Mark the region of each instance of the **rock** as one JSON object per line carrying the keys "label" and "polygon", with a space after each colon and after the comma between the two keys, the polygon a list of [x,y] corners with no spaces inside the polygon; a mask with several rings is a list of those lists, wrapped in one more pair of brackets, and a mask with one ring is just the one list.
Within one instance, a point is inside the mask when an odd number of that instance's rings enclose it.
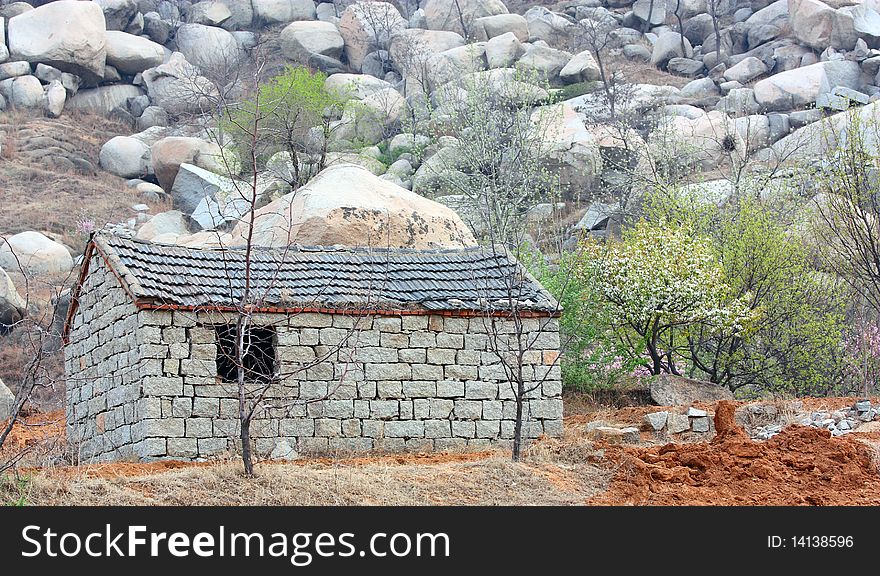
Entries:
{"label": "rock", "polygon": [[388,49],[393,36],[406,28],[406,22],[395,7],[391,4],[386,2],[376,2],[364,3],[360,2],[350,5],[342,14],[339,24],[339,31],[343,38],[346,52],[349,63],[354,70],[360,71],[366,55],[380,49]]}
{"label": "rock", "polygon": [[2,267],[0,270],[0,335],[10,332],[15,324],[27,315],[27,303],[23,297],[19,294],[11,279]]}
{"label": "rock", "polygon": [[[465,45],[465,41],[460,35],[453,32],[415,29],[407,29],[396,34],[392,39],[389,52],[396,68],[406,77],[410,77],[416,82],[427,83],[426,73],[424,69],[426,62],[438,54]],[[423,85],[418,88],[425,89]]]}
{"label": "rock", "polygon": [[60,80],[53,80],[47,88],[45,96],[45,107],[48,116],[54,118],[60,117],[64,108],[67,96],[67,92]]}
{"label": "rock", "polygon": [[700,417],[691,419],[691,427],[692,431],[699,433],[706,433],[710,431],[710,422],[708,417]]}
{"label": "rock", "polygon": [[867,412],[872,409],[872,405],[870,400],[860,400],[853,405],[853,410],[859,413]]}
{"label": "rock", "polygon": [[62,80],[62,72],[56,68],[39,63],[35,67],[34,75],[44,83],[48,84],[56,80]]}
{"label": "rock", "polygon": [[[380,80],[384,87],[371,89],[368,94],[361,95],[354,93],[352,97],[359,101],[360,106],[356,108],[348,108],[339,121],[331,123],[332,139],[353,142],[357,141],[368,144],[377,144],[393,133],[407,107],[404,97],[388,83]],[[329,86],[326,81],[325,87]]]}
{"label": "rock", "polygon": [[521,43],[529,41],[529,32],[528,23],[524,16],[513,13],[507,13],[505,14],[499,14],[477,18],[474,22],[474,33],[477,38],[481,40],[488,40],[509,33],[513,33]]}
{"label": "rock", "polygon": [[159,236],[183,236],[189,234],[185,215],[181,212],[177,210],[172,210],[155,215],[138,229],[136,236],[137,239],[150,241]]}
{"label": "rock", "polygon": [[560,74],[562,70],[572,57],[570,53],[534,44],[527,48],[523,56],[516,62],[515,69],[527,74],[536,73],[538,81],[548,82],[552,85],[560,83]]}
{"label": "rock", "polygon": [[737,81],[744,84],[768,72],[768,68],[763,61],[753,56],[749,56],[726,70],[722,76],[729,81]]}
{"label": "rock", "polygon": [[666,21],[667,8],[665,0],[637,0],[633,5],[633,14],[638,20],[651,26],[657,26],[662,24]]}
{"label": "rock", "polygon": [[794,36],[799,42],[817,50],[823,50],[832,44],[832,34],[838,17],[835,10],[824,3],[817,0],[788,0],[788,8],[789,20]]}
{"label": "rock", "polygon": [[[487,43],[477,43],[447,50],[438,54],[430,55],[425,64],[426,72],[425,76],[431,89],[435,89],[460,78],[465,74],[486,70],[485,48]],[[436,99],[439,104],[450,104],[440,99]]]}
{"label": "rock", "polygon": [[117,108],[125,108],[127,100],[143,94],[143,92],[139,87],[130,85],[115,85],[111,86],[102,86],[90,89],[80,90],[72,97],[68,99],[65,108],[71,110],[83,110],[99,115],[108,116]]}
{"label": "rock", "polygon": [[201,76],[198,70],[189,63],[183,54],[177,52],[172,54],[166,63],[143,72],[142,77],[151,101],[162,108],[171,116],[202,113],[211,107],[211,99],[207,96],[217,92],[209,80]]}
{"label": "rock", "polygon": [[716,110],[692,120],[681,116],[669,117],[656,131],[656,138],[651,141],[661,141],[664,137],[666,145],[673,143],[679,150],[675,160],[682,163],[683,168],[698,166],[705,170],[712,170],[731,156],[742,157],[746,149],[746,145],[737,132],[734,122],[724,113]]}
{"label": "rock", "polygon": [[637,60],[645,62],[649,62],[651,60],[652,54],[649,49],[642,45],[631,44],[624,46],[623,50],[624,56],[632,60]]}
{"label": "rock", "polygon": [[94,79],[103,79],[106,53],[106,46],[104,14],[98,4],[73,0],[60,0],[31,10],[9,19],[7,39],[12,59],[50,65],[64,71]]}
{"label": "rock", "polygon": [[559,44],[577,35],[577,27],[573,22],[543,6],[534,6],[523,14],[527,21],[529,30],[529,41],[533,42],[541,40],[548,43]]}
{"label": "rock", "polygon": [[133,75],[148,69],[162,64],[164,60],[164,48],[160,45],[145,38],[118,31],[107,31],[106,36],[106,60],[108,64],[113,66],[123,74]]}
{"label": "rock", "polygon": [[576,194],[589,188],[602,169],[602,160],[599,147],[596,140],[575,111],[568,103],[563,103],[536,108],[532,114],[532,122],[543,129],[542,140],[546,155],[545,166],[559,176],[559,183],[563,190],[571,194]]}
{"label": "rock", "polygon": [[690,429],[690,420],[686,414],[669,413],[667,420],[667,433],[674,434],[684,432]]}
{"label": "rock", "polygon": [[17,61],[13,62],[7,62],[0,65],[0,81],[21,76],[30,75],[31,73],[31,68],[30,63],[23,61]]}
{"label": "rock", "polygon": [[302,20],[314,20],[316,17],[316,8],[315,3],[311,0],[252,0],[253,12],[253,19],[263,24],[284,23]]}
{"label": "rock", "polygon": [[177,30],[176,41],[178,49],[185,57],[187,61],[201,69],[222,71],[236,66],[241,56],[241,49],[234,36],[228,31],[220,28],[198,24],[184,24]]}
{"label": "rock", "polygon": [[143,112],[136,122],[136,129],[142,131],[152,127],[167,127],[169,123],[167,112],[163,108],[156,106],[148,106]]}
{"label": "rock", "polygon": [[716,109],[737,117],[757,114],[760,110],[760,106],[755,98],[753,89],[747,88],[736,88],[730,90],[727,95],[720,100],[716,105]]}
{"label": "rock", "polygon": [[690,82],[681,89],[681,95],[696,99],[701,99],[710,96],[717,96],[719,93],[719,89],[715,82],[710,78],[701,78]]}
{"label": "rock", "polygon": [[[869,43],[873,48],[877,48],[880,41],[880,5],[874,2],[873,6],[869,6],[868,3],[858,5],[845,7],[839,10],[837,23],[842,26],[847,17],[852,17],[852,30],[855,36],[867,44]],[[848,48],[849,37],[845,42],[841,41],[837,47],[844,49]]]}
{"label": "rock", "polygon": [[16,271],[22,269],[26,274],[34,276],[69,272],[73,267],[73,260],[68,249],[38,232],[28,231],[7,237],[7,241],[0,246],[0,267],[6,270]]}
{"label": "rock", "polygon": [[[254,234],[255,243],[262,246],[283,246],[294,243],[306,245],[331,245],[338,244],[356,246],[376,245],[380,238],[382,246],[425,249],[446,247],[457,248],[476,245],[476,241],[460,217],[448,208],[379,178],[363,168],[352,164],[338,164],[326,168],[301,188],[257,210]],[[240,222],[232,232],[232,243],[241,244],[246,236],[247,222]]]}
{"label": "rock", "polygon": [[[701,13],[685,21],[683,28],[683,35],[695,46],[702,45],[707,37],[714,32],[712,17],[709,13]],[[784,4],[788,0],[778,0]]]}
{"label": "rock", "polygon": [[101,167],[115,175],[125,178],[138,178],[147,175],[150,171],[150,148],[138,139],[126,136],[118,136],[105,143],[101,149],[99,157]]}
{"label": "rock", "polygon": [[[676,32],[664,32],[658,38],[654,45],[651,58],[651,64],[664,70],[669,60],[675,57],[679,57],[690,58],[693,54],[693,50],[688,40]],[[684,52],[682,52],[682,44],[684,48]]]}
{"label": "rock", "polygon": [[13,412],[15,405],[15,396],[4,383],[0,379],[0,422],[7,420],[13,416]]}
{"label": "rock", "polygon": [[486,44],[485,49],[487,62],[490,69],[511,67],[524,52],[521,42],[514,33],[510,32],[491,38]]}
{"label": "rock", "polygon": [[788,0],[778,0],[752,14],[745,22],[747,30],[747,49],[752,49],[787,33],[789,29],[789,13]]}
{"label": "rock", "polygon": [[138,195],[151,202],[158,202],[166,197],[165,191],[158,185],[148,182],[140,182],[135,187]]}
{"label": "rock", "polygon": [[18,108],[38,108],[43,106],[43,90],[42,85],[36,77],[28,75],[29,76],[21,76],[3,81],[3,84],[9,84],[7,89],[0,87],[0,91],[4,92],[8,100],[10,106]]}
{"label": "rock", "polygon": [[669,60],[667,64],[667,71],[672,74],[679,76],[690,77],[694,77],[701,73],[705,67],[702,61],[686,58],[676,57]]}
{"label": "rock", "polygon": [[664,411],[646,414],[644,417],[644,422],[654,431],[661,431],[666,425],[670,412]]}
{"label": "rock", "polygon": [[693,418],[706,417],[708,414],[708,412],[704,410],[692,407],[689,407],[687,413],[687,417]]}
{"label": "rock", "polygon": [[586,50],[574,55],[559,73],[560,80],[566,84],[588,81],[598,80],[600,76],[600,70],[590,50]]}
{"label": "rock", "polygon": [[589,430],[589,437],[594,440],[601,440],[613,444],[637,444],[640,440],[639,428],[633,427],[620,428],[608,426],[598,426]]}
{"label": "rock", "polygon": [[[231,193],[236,189],[232,180],[191,164],[181,163],[173,184],[169,193],[172,198],[174,208],[188,214],[194,213],[199,207],[205,198],[214,199],[225,194]],[[200,222],[204,228],[209,227]]]}
{"label": "rock", "polygon": [[100,6],[103,12],[107,30],[112,31],[120,31],[125,30],[129,23],[138,11],[138,6],[136,0],[92,0]]}
{"label": "rock", "polygon": [[158,13],[152,12],[144,15],[144,33],[153,41],[159,44],[163,45],[168,42],[171,31],[171,26],[169,22],[162,19]]}
{"label": "rock", "polygon": [[336,59],[340,59],[344,45],[343,39],[335,25],[327,22],[313,21],[305,21],[301,22],[293,22],[283,29],[280,35],[281,51],[286,58],[301,63],[308,63],[311,54],[318,54]]}
{"label": "rock", "polygon": [[298,452],[290,444],[286,439],[280,439],[274,446],[269,456],[269,460],[282,461],[292,461],[299,458]]}
{"label": "rock", "polygon": [[728,389],[716,384],[680,377],[662,374],[651,381],[650,386],[650,394],[653,401],[659,405],[664,406],[690,405],[695,402],[715,402],[721,400],[733,400],[733,393]]}
{"label": "rock", "polygon": [[207,170],[223,170],[223,163],[220,149],[218,145],[198,138],[173,136],[162,138],[153,144],[150,151],[152,167],[159,185],[166,191],[171,191],[177,177],[181,164],[191,164]]}
{"label": "rock", "polygon": [[821,62],[800,68],[773,75],[758,82],[754,87],[755,98],[762,108],[769,111],[785,111],[805,106],[814,103],[820,94],[829,92],[837,86],[859,89],[861,72],[858,63],[840,60],[836,61]]}
{"label": "rock", "polygon": [[211,26],[222,26],[222,24],[232,17],[232,13],[226,3],[209,0],[195,3],[191,7],[188,14],[189,22],[194,23]]}
{"label": "rock", "polygon": [[426,22],[429,29],[434,30],[445,30],[455,32],[465,37],[474,36],[477,28],[475,21],[480,18],[508,13],[506,6],[499,0],[427,0],[423,6]]}

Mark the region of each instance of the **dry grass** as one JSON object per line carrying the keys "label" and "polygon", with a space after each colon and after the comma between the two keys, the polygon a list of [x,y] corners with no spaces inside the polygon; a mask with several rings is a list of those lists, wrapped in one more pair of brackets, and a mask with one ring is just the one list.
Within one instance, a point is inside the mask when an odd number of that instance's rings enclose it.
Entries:
{"label": "dry grass", "polygon": [[123,221],[132,216],[131,205],[140,202],[135,193],[125,185],[125,180],[98,169],[96,174],[60,169],[39,156],[58,148],[47,140],[45,149],[41,149],[38,138],[53,139],[99,168],[98,156],[102,145],[114,136],[131,133],[127,127],[102,117],[80,113],[65,114],[63,118],[51,120],[34,115],[7,112],[0,114],[0,132],[3,138],[0,162],[0,189],[4,195],[0,215],[0,233],[11,234],[27,230],[41,231],[79,252],[84,246],[87,235],[76,229],[79,222],[91,219],[99,227],[105,223]]}
{"label": "dry grass", "polygon": [[203,466],[189,466],[151,474],[94,477],[88,467],[36,471],[0,481],[0,501],[11,502],[22,501],[35,505],[534,505],[579,505],[604,490],[611,475],[585,462],[575,465],[550,460],[553,449],[523,463],[512,463],[504,453],[494,453],[470,460],[455,458],[448,462],[422,464],[416,459],[403,457],[398,459],[376,458],[374,462],[353,465],[346,462],[266,463],[257,465],[255,479],[244,478],[239,462],[231,461]]}

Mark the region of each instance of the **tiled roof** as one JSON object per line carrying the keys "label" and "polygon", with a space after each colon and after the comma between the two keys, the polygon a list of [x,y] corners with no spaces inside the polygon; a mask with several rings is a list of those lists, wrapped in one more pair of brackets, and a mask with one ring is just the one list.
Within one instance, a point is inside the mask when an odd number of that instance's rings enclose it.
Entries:
{"label": "tiled roof", "polygon": [[[510,309],[512,297],[520,310],[556,313],[558,305],[551,295],[504,249],[487,247],[449,250],[371,249],[340,247],[308,247],[292,246],[288,248],[254,248],[251,260],[251,286],[254,304],[260,307],[368,308],[438,310],[501,311]],[[245,252],[244,248],[202,249],[150,243],[99,232],[93,238],[94,243],[137,301],[193,308],[204,307],[231,307],[239,305],[245,286]]]}

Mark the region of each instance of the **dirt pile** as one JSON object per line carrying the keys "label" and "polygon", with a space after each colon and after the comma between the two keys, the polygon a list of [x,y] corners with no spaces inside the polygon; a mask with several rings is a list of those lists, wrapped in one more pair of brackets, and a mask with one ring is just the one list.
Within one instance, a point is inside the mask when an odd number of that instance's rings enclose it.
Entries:
{"label": "dirt pile", "polygon": [[716,408],[715,424],[719,433],[710,443],[672,444],[648,448],[607,446],[605,455],[617,464],[617,472],[608,492],[592,500],[594,504],[680,505],[851,505],[880,504],[880,478],[869,447],[855,439],[845,437],[833,438],[827,430],[793,425],[764,443],[751,441],[733,421],[734,403],[720,402]]}

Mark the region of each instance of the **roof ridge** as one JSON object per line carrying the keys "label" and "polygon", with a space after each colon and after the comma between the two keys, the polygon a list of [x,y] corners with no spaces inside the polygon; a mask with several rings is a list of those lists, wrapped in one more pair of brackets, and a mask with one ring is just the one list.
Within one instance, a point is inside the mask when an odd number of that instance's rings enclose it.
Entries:
{"label": "roof ridge", "polygon": [[[487,245],[480,245],[457,248],[450,247],[442,248],[414,248],[392,247],[349,246],[340,244],[330,245],[312,245],[292,244],[288,246],[271,247],[267,246],[252,246],[252,250],[263,252],[280,252],[333,253],[337,252],[346,253],[359,253],[384,252],[408,254],[439,254],[483,252],[491,253],[494,247]],[[242,252],[246,251],[246,246],[204,247],[196,247],[173,244],[156,243],[146,240],[102,231],[93,233],[94,238],[99,239],[112,246],[117,243],[131,243],[146,246],[157,251],[166,250],[183,250],[187,251],[219,253],[226,252]],[[495,245],[495,249],[509,256],[509,251],[501,245]]]}

